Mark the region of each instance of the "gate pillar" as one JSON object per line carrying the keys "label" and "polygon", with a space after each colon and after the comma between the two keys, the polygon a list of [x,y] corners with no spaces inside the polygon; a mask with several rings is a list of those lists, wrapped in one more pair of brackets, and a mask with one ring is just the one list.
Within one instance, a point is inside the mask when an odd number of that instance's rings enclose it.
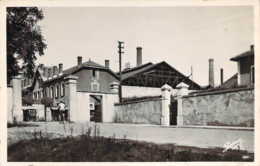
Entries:
{"label": "gate pillar", "polygon": [[182,126],[184,125],[183,118],[183,109],[182,104],[183,100],[182,98],[183,96],[188,95],[188,89],[190,87],[186,84],[182,82],[176,86],[179,90],[177,93],[177,112],[178,110],[177,115],[177,126]]}
{"label": "gate pillar", "polygon": [[77,81],[78,77],[70,75],[70,76],[65,77],[65,93],[67,100],[67,104],[66,102],[68,109],[68,117],[69,121],[77,121]]}
{"label": "gate pillar", "polygon": [[161,121],[161,125],[168,126],[170,125],[170,109],[171,99],[171,95],[172,87],[167,84],[166,84],[161,87],[162,95],[162,104]]}

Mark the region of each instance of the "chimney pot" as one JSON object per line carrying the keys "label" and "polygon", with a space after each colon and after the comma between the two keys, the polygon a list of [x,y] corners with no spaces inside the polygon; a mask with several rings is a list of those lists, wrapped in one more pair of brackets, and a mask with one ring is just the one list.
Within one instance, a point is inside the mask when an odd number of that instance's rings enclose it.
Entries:
{"label": "chimney pot", "polygon": [[250,48],[251,52],[254,52],[254,45],[251,45]]}
{"label": "chimney pot", "polygon": [[39,68],[42,69],[43,69],[44,65],[45,64],[39,64]]}
{"label": "chimney pot", "polygon": [[58,74],[58,70],[57,66],[53,66],[53,76],[56,76]]}
{"label": "chimney pot", "polygon": [[59,74],[62,74],[63,70],[63,64],[61,63],[59,63]]}
{"label": "chimney pot", "polygon": [[78,65],[81,65],[82,63],[82,56],[78,56],[77,59]]}
{"label": "chimney pot", "polygon": [[209,59],[209,85],[211,88],[214,87],[214,59]]}
{"label": "chimney pot", "polygon": [[105,67],[108,68],[109,68],[109,64],[110,66],[109,61],[109,60],[106,59],[105,62]]}
{"label": "chimney pot", "polygon": [[43,68],[43,73],[44,77],[48,77],[48,68],[46,67]]}
{"label": "chimney pot", "polygon": [[138,47],[136,48],[137,52],[137,66],[141,66],[142,64],[142,47]]}
{"label": "chimney pot", "polygon": [[52,75],[53,71],[52,73],[52,68],[50,68],[52,67],[48,68],[48,76],[49,78],[52,77],[53,73]]}

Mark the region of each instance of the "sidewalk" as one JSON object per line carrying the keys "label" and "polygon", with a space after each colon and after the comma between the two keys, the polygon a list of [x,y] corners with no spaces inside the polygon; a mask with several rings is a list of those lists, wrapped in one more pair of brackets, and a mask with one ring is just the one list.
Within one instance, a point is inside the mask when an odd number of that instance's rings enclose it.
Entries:
{"label": "sidewalk", "polygon": [[91,126],[93,132],[95,124],[99,130],[100,136],[110,137],[114,136],[117,138],[124,138],[141,141],[145,141],[157,143],[171,143],[181,145],[201,147],[223,147],[224,143],[231,142],[241,139],[243,140],[243,145],[244,149],[253,152],[254,150],[254,129],[237,128],[209,127],[188,126],[190,127],[178,127],[174,126],[166,127],[155,125],[124,124],[108,123],[66,123],[64,130],[64,125],[57,122],[34,122],[40,127],[9,128],[8,129],[8,144],[14,143],[22,139],[30,139],[26,137],[26,132],[33,132],[34,130],[39,131],[51,133],[55,135],[60,136],[65,134],[65,130],[68,135],[76,136],[84,133]]}

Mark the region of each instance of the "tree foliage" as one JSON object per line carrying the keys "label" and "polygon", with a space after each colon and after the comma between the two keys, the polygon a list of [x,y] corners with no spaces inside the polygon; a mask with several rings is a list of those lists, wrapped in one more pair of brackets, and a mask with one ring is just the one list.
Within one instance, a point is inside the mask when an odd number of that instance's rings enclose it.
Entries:
{"label": "tree foliage", "polygon": [[44,18],[43,11],[35,7],[8,7],[7,10],[7,79],[8,84],[12,76],[18,75],[18,72],[23,71],[26,76],[32,78],[35,66],[35,62],[38,56],[44,55],[44,51],[47,46],[44,39],[40,28],[38,22]]}
{"label": "tree foliage", "polygon": [[25,105],[32,105],[34,103],[33,100],[32,96],[30,95],[25,95],[27,96],[23,96],[22,100],[22,104]]}
{"label": "tree foliage", "polygon": [[41,103],[46,107],[50,107],[53,106],[53,99],[49,97],[45,97],[41,99]]}

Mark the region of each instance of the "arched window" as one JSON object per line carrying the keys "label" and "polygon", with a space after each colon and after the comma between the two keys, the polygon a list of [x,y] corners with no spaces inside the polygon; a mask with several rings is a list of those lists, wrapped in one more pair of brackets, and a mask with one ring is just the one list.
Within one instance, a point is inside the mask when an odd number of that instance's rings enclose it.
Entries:
{"label": "arched window", "polygon": [[65,84],[63,83],[61,83],[61,87],[60,85],[61,89],[61,92],[60,90],[61,96],[62,98],[65,94]]}
{"label": "arched window", "polygon": [[57,83],[56,88],[55,98],[58,98],[59,96],[59,83],[58,85]]}

